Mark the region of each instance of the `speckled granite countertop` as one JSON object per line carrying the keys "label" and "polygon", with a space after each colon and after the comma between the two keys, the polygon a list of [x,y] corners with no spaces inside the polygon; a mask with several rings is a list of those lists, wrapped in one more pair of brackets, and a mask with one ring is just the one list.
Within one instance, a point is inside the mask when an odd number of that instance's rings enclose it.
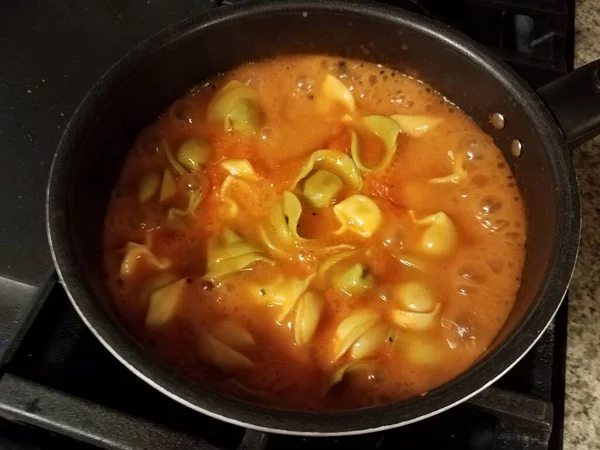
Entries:
{"label": "speckled granite countertop", "polygon": [[[596,138],[593,142],[589,142],[574,152],[574,162],[579,180],[582,199],[583,226],[580,253],[570,291],[569,302],[569,317],[567,355],[564,437],[564,450],[600,450],[600,138]],[[600,0],[577,0],[576,7],[575,65],[579,66],[596,59],[600,58]]]}

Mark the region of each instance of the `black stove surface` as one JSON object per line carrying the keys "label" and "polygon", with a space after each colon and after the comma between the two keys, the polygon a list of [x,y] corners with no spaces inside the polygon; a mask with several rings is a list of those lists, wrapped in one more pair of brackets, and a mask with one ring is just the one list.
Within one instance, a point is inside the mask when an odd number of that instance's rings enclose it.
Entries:
{"label": "black stove surface", "polygon": [[[427,420],[391,431],[345,438],[303,438],[268,435],[219,422],[185,408],[139,380],[106,351],[81,322],[54,277],[44,230],[43,203],[49,163],[65,123],[90,86],[109,66],[141,40],[185,17],[237,1],[195,0],[88,0],[53,2],[38,0],[4,0],[0,9],[0,152],[4,160],[0,167],[0,307],[0,449],[11,449],[266,449],[343,448],[382,449],[406,447],[436,449],[561,449],[564,394],[564,373],[566,338],[566,304],[534,349],[497,383],[466,403]],[[573,0],[456,0],[447,3],[436,0],[384,0],[455,26],[497,53],[535,88],[573,69]]]}

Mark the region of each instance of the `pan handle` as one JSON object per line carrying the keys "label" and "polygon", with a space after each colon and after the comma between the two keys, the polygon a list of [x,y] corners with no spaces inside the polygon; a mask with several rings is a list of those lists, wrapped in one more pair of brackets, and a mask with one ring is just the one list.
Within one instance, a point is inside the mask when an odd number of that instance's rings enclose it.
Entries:
{"label": "pan handle", "polygon": [[552,113],[560,126],[569,147],[573,148],[587,141],[600,134],[600,59],[582,67],[540,88],[538,93]]}

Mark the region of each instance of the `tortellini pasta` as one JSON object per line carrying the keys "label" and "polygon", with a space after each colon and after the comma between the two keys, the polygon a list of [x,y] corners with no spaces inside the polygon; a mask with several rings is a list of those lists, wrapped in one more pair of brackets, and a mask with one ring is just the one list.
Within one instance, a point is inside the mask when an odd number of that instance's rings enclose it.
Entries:
{"label": "tortellini pasta", "polygon": [[430,179],[428,181],[435,184],[452,183],[459,183],[464,180],[465,180],[468,174],[464,167],[465,159],[465,154],[460,154],[455,157],[453,153],[449,151],[449,154],[452,160],[452,165],[453,173],[447,176]]}
{"label": "tortellini pasta", "polygon": [[374,286],[374,280],[373,276],[369,274],[365,266],[359,263],[354,265],[345,271],[337,274],[333,276],[333,284],[335,288],[351,296],[357,295]]}
{"label": "tortellini pasta", "polygon": [[424,282],[412,281],[400,285],[395,288],[394,297],[394,301],[408,311],[418,312],[420,313],[433,311],[437,303],[434,293]]}
{"label": "tortellini pasta", "polygon": [[200,192],[191,192],[189,195],[187,208],[184,210],[176,208],[170,208],[167,213],[167,224],[172,228],[180,228],[184,226],[187,218],[193,216],[196,209],[200,203],[202,198]]}
{"label": "tortellini pasta", "polygon": [[435,365],[439,363],[443,355],[440,346],[435,344],[432,338],[422,333],[408,331],[393,325],[390,328],[388,336],[386,340],[390,343],[392,350],[401,353],[404,358],[412,363],[424,366]]}
{"label": "tortellini pasta", "polygon": [[159,142],[158,147],[160,151],[164,156],[171,171],[178,175],[183,175],[186,173],[186,169],[181,165],[173,155],[171,151],[169,143],[164,139]]}
{"label": "tortellini pasta", "polygon": [[294,328],[294,341],[296,345],[303,346],[310,342],[314,335],[324,307],[324,300],[321,295],[314,291],[307,291],[299,298],[295,307]]}
{"label": "tortellini pasta", "polygon": [[324,208],[331,204],[334,199],[343,187],[343,182],[337,175],[325,170],[318,170],[307,178],[304,184],[303,194],[309,204],[317,208]]}
{"label": "tortellini pasta", "polygon": [[200,171],[208,161],[212,152],[212,148],[208,142],[201,138],[193,138],[186,141],[181,145],[177,153],[177,161],[189,171]]}
{"label": "tortellini pasta", "polygon": [[345,248],[337,249],[335,250],[347,250],[335,254],[327,258],[321,265],[318,270],[318,276],[324,276],[329,270],[342,261],[357,254],[358,252],[354,246],[350,246],[348,250]]}
{"label": "tortellini pasta", "polygon": [[413,330],[420,331],[431,328],[434,324],[441,307],[440,303],[436,301],[434,292],[425,284],[421,282],[411,281],[400,285],[396,287],[393,300],[400,308],[392,310],[392,321],[401,327]]}
{"label": "tortellini pasta", "polygon": [[421,219],[417,219],[412,209],[409,213],[415,224],[422,225],[426,227],[422,233],[418,244],[420,252],[429,256],[438,257],[443,257],[448,255],[454,251],[458,243],[458,230],[448,215],[443,212],[439,212],[435,214],[427,216]]}
{"label": "tortellini pasta", "polygon": [[315,169],[326,169],[343,179],[352,189],[357,190],[362,189],[363,183],[362,177],[353,160],[346,154],[335,150],[324,149],[313,152],[309,159],[301,168],[293,184],[295,186],[311,173]]}
{"label": "tortellini pasta", "polygon": [[354,111],[356,108],[355,100],[350,90],[345,86],[343,82],[331,74],[327,74],[321,86],[321,96],[319,99],[319,107],[324,112],[330,110],[333,104],[340,104],[344,106],[350,111]]}
{"label": "tortellini pasta", "polygon": [[138,263],[143,260],[148,265],[156,269],[163,270],[168,268],[172,265],[170,259],[157,257],[150,249],[150,242],[148,238],[147,244],[141,244],[133,242],[128,242],[125,247],[125,253],[120,266],[120,275],[124,277],[130,276],[134,271]]}
{"label": "tortellini pasta", "polygon": [[342,227],[334,233],[340,234],[346,231],[350,231],[367,238],[371,237],[380,225],[382,220],[382,214],[376,203],[370,198],[360,194],[356,194],[349,197],[334,206],[333,210]]}
{"label": "tortellini pasta", "polygon": [[262,304],[272,306],[279,306],[280,310],[277,319],[279,322],[283,321],[296,305],[297,301],[305,292],[314,276],[312,275],[304,279],[296,277],[286,277],[282,276],[270,283],[262,285],[253,285],[250,289],[250,294],[255,301]]}
{"label": "tortellini pasta", "polygon": [[211,364],[225,371],[232,371],[252,368],[254,364],[245,353],[252,349],[256,344],[252,335],[240,325],[230,320],[223,320],[215,326],[212,332],[201,337],[199,344],[199,353],[202,358]]}
{"label": "tortellini pasta", "polygon": [[383,143],[385,152],[380,162],[372,167],[367,167],[362,161],[360,154],[360,143],[357,134],[353,131],[351,137],[351,155],[357,167],[364,172],[373,172],[383,170],[388,166],[397,150],[397,139],[400,132],[400,127],[396,122],[388,117],[379,115],[372,115],[364,117],[363,121],[366,127],[380,139]]}
{"label": "tortellini pasta", "polygon": [[393,322],[401,327],[413,330],[420,331],[426,330],[432,328],[435,324],[442,305],[438,302],[432,312],[417,312],[407,311],[400,309],[393,310],[391,313]]}
{"label": "tortellini pasta", "polygon": [[258,105],[258,95],[255,90],[235,80],[229,83],[218,92],[208,105],[207,110],[207,117],[209,121],[218,121],[222,120],[224,124],[224,130],[230,132],[235,130],[243,134],[253,134],[260,128],[261,122],[261,112]]}
{"label": "tortellini pasta", "polygon": [[250,162],[246,159],[229,159],[221,162],[220,164],[230,175],[242,178],[248,180],[254,180],[258,178],[258,176]]}
{"label": "tortellini pasta", "polygon": [[362,361],[354,361],[343,366],[334,372],[330,379],[329,383],[328,390],[332,388],[335,385],[339,383],[348,375],[361,372],[366,372],[373,367],[372,361]]}
{"label": "tortellini pasta", "polygon": [[238,234],[226,228],[220,237],[209,241],[207,253],[207,272],[204,276],[205,279],[216,279],[235,272],[249,269],[253,263],[261,261],[269,264],[273,264],[272,260],[268,258],[260,248],[250,243]]}
{"label": "tortellini pasta", "polygon": [[160,203],[166,203],[170,201],[174,197],[176,193],[176,181],[173,174],[169,169],[165,169],[163,175],[160,191],[159,198]]}
{"label": "tortellini pasta", "polygon": [[381,321],[380,315],[376,311],[368,309],[358,309],[353,312],[339,324],[335,334],[334,357],[334,361],[336,361],[349,351],[352,358],[357,359],[363,359],[369,357],[383,345],[388,329],[388,325]]}
{"label": "tortellini pasta", "polygon": [[145,324],[150,327],[163,325],[173,319],[176,314],[181,302],[184,291],[188,280],[184,278],[179,280],[158,289],[151,293],[149,297],[149,305],[145,320]]}
{"label": "tortellini pasta", "polygon": [[238,215],[240,210],[239,204],[232,197],[228,196],[228,192],[235,184],[242,187],[245,192],[250,192],[252,188],[249,182],[257,180],[258,176],[251,164],[247,159],[242,159],[238,160],[226,160],[221,162],[221,167],[229,173],[223,182],[219,191],[219,195],[228,208],[229,217],[234,217]]}
{"label": "tortellini pasta", "polygon": [[285,191],[281,199],[274,204],[269,215],[269,224],[265,227],[261,227],[260,232],[267,247],[272,250],[281,253],[281,246],[288,247],[303,239],[299,235],[297,229],[299,220],[302,213],[302,205],[296,196],[289,191]]}
{"label": "tortellini pasta", "polygon": [[167,272],[159,272],[159,273],[151,277],[143,283],[141,288],[139,294],[140,303],[145,304],[149,303],[149,298],[151,294],[155,291],[168,285],[173,283],[178,280],[178,277],[171,273]]}
{"label": "tortellini pasta", "polygon": [[160,176],[155,173],[145,173],[140,179],[138,183],[138,200],[140,203],[144,203],[152,198],[158,191],[161,184],[161,180]]}
{"label": "tortellini pasta", "polygon": [[391,118],[399,125],[402,132],[416,138],[421,137],[429,131],[437,126],[441,123],[441,118],[433,116],[421,115],[392,115]]}

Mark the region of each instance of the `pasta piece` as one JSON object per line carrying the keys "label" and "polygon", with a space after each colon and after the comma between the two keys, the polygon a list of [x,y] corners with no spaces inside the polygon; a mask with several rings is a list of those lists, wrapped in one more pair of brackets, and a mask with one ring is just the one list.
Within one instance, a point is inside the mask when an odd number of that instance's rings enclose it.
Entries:
{"label": "pasta piece", "polygon": [[208,142],[201,138],[192,138],[194,139],[189,139],[182,144],[177,153],[177,161],[188,170],[193,172],[201,170],[210,158],[212,152],[212,148]]}
{"label": "pasta piece", "polygon": [[428,181],[429,183],[438,184],[449,183],[453,183],[457,184],[466,179],[468,174],[464,167],[465,155],[461,154],[455,157],[452,152],[449,152],[452,162],[453,173],[447,176],[430,179]]}
{"label": "pasta piece", "polygon": [[183,278],[165,286],[151,293],[149,299],[149,306],[145,321],[146,326],[153,327],[163,325],[173,319],[176,314],[182,299],[183,293],[187,283],[187,279]]}
{"label": "pasta piece", "polygon": [[305,197],[309,204],[317,208],[323,208],[329,206],[343,187],[343,181],[337,176],[329,171],[319,170],[307,178],[304,184],[304,188],[303,192]]}
{"label": "pasta piece", "polygon": [[323,149],[312,153],[309,159],[301,168],[293,184],[295,186],[306,177],[314,170],[321,168],[326,169],[342,178],[345,182],[349,184],[351,188],[358,190],[362,190],[363,181],[362,177],[353,160],[346,154],[335,150]]}
{"label": "pasta piece", "polygon": [[327,74],[321,86],[321,96],[319,100],[319,106],[322,111],[326,112],[330,110],[333,104],[337,103],[343,105],[350,111],[354,111],[356,108],[355,100],[349,89],[345,86],[343,82],[331,74]]}
{"label": "pasta piece", "polygon": [[166,140],[162,139],[159,143],[158,147],[160,152],[164,155],[166,160],[169,167],[175,174],[180,175],[184,175],[186,172],[185,168],[179,163],[173,155],[171,151],[170,146]]}
{"label": "pasta piece", "polygon": [[296,345],[303,346],[311,341],[316,331],[317,326],[321,316],[324,305],[324,300],[321,295],[313,291],[307,291],[299,298],[295,309],[294,332],[294,341]]}
{"label": "pasta piece", "polygon": [[186,221],[189,217],[193,217],[195,211],[201,201],[202,197],[198,192],[192,192],[189,194],[188,205],[186,210],[175,208],[170,208],[167,213],[167,224],[172,228],[181,228],[186,225]]}
{"label": "pasta piece", "polygon": [[456,248],[458,241],[458,232],[455,225],[448,215],[443,212],[439,212],[421,219],[416,219],[414,211],[410,210],[409,213],[414,223],[427,226],[419,241],[419,250],[423,253],[429,256],[442,257],[449,255]]}
{"label": "pasta piece", "polygon": [[227,206],[228,210],[228,217],[234,217],[239,214],[240,208],[238,202],[233,199],[226,194],[234,184],[238,184],[243,187],[246,192],[250,191],[251,187],[249,183],[244,179],[240,177],[232,175],[228,175],[223,182],[219,191],[219,196],[222,202]]}
{"label": "pasta piece", "polygon": [[231,131],[235,130],[245,135],[254,134],[261,128],[261,115],[256,103],[248,99],[240,99],[233,107],[229,113],[225,118],[225,131]]}
{"label": "pasta piece", "polygon": [[357,249],[357,246],[349,244],[335,244],[337,245],[333,245],[325,247],[326,252],[335,252],[341,250],[353,250]]}
{"label": "pasta piece", "polygon": [[442,119],[438,117],[421,115],[394,115],[390,117],[399,125],[402,132],[416,138],[421,137],[429,131],[437,126],[441,123]]}
{"label": "pasta piece", "polygon": [[159,258],[150,250],[150,246],[148,243],[144,244],[140,244],[133,242],[128,242],[125,248],[125,255],[120,266],[120,275],[123,277],[127,277],[132,274],[136,266],[140,260],[144,260],[146,264],[147,264],[154,268],[161,270],[168,269],[171,265],[171,261],[166,258]]}
{"label": "pasta piece", "polygon": [[138,185],[138,200],[140,203],[144,203],[152,198],[158,191],[161,184],[161,180],[160,176],[155,173],[145,173],[140,179]]}
{"label": "pasta piece", "polygon": [[391,325],[387,336],[386,340],[390,345],[393,351],[401,352],[404,358],[406,358],[410,363],[414,364],[430,366],[438,364],[442,360],[443,353],[440,346],[434,344],[428,336],[402,329],[395,325]]}
{"label": "pasta piece", "polygon": [[421,282],[413,281],[398,285],[395,290],[394,300],[405,310],[420,313],[424,313],[431,312],[435,307],[437,303],[433,291],[425,284]]}
{"label": "pasta piece", "polygon": [[382,219],[382,215],[380,210],[376,203],[371,199],[363,195],[356,194],[351,196],[334,206],[333,210],[335,215],[341,224],[341,228],[334,233],[340,234],[348,230],[367,238],[371,237],[381,223]]}
{"label": "pasta piece", "polygon": [[247,369],[254,367],[254,363],[249,358],[239,351],[225,344],[212,336],[208,335],[200,339],[199,352],[202,359],[219,368],[226,371],[233,371]]}
{"label": "pasta piece", "polygon": [[351,248],[353,249],[347,251],[338,253],[331,256],[324,261],[321,265],[318,270],[318,275],[323,276],[333,267],[343,260],[348,258],[357,254],[359,252],[355,248]]}
{"label": "pasta piece", "polygon": [[177,277],[171,273],[165,272],[161,272],[144,282],[139,292],[139,298],[142,303],[146,304],[149,300],[150,295],[155,291],[177,281],[178,277]]}
{"label": "pasta piece", "polygon": [[[336,331],[335,338],[334,361],[336,361],[341,357],[368,331],[379,323],[380,317],[376,311],[367,309],[359,309],[352,313],[340,323]],[[358,350],[358,353],[365,358],[365,352]],[[371,349],[376,349],[374,345]]]}
{"label": "pasta piece", "polygon": [[417,312],[407,311],[400,309],[396,309],[391,312],[393,322],[401,327],[417,331],[423,331],[432,328],[438,318],[439,313],[441,309],[441,304],[437,303],[434,309],[429,312]]}
{"label": "pasta piece", "polygon": [[221,162],[220,164],[230,175],[251,181],[259,178],[250,162],[246,159],[229,159]]}
{"label": "pasta piece", "polygon": [[255,341],[251,333],[239,324],[229,319],[226,319],[219,322],[212,331],[212,336],[224,344],[236,349],[247,349],[251,348],[255,345]]}
{"label": "pasta piece", "polygon": [[351,135],[351,152],[352,158],[357,167],[364,172],[368,173],[383,170],[389,165],[397,149],[397,138],[400,132],[400,127],[395,121],[385,116],[377,115],[370,115],[363,119],[364,123],[368,129],[383,141],[385,152],[380,162],[373,167],[368,167],[363,164],[360,155],[360,144],[356,133],[353,131]]}
{"label": "pasta piece", "polygon": [[[260,227],[260,233],[267,247],[281,254],[285,253],[280,246],[289,247],[304,239],[299,236],[297,229],[298,224],[302,211],[302,205],[296,196],[289,191],[285,191],[281,199],[274,204],[269,215],[269,223],[268,227]],[[267,230],[272,232],[268,234]]]}
{"label": "pasta piece", "polygon": [[351,356],[355,359],[361,360],[370,356],[378,350],[384,343],[388,333],[389,325],[385,323],[378,323],[365,332],[361,337],[357,339],[351,349]]}
{"label": "pasta piece", "polygon": [[250,294],[256,301],[265,305],[274,306],[280,306],[281,310],[276,321],[280,322],[283,321],[296,305],[297,301],[305,292],[314,276],[314,274],[304,279],[293,277],[280,277],[270,284],[260,286],[256,285],[251,287]]}
{"label": "pasta piece", "polygon": [[343,366],[334,372],[330,379],[328,390],[329,390],[334,386],[339,383],[344,379],[346,375],[350,375],[354,373],[365,371],[369,370],[373,365],[373,361],[354,361]]}
{"label": "pasta piece", "polygon": [[333,277],[333,284],[335,288],[342,291],[348,295],[352,296],[360,294],[374,285],[374,280],[373,278],[362,264],[356,264],[347,270]]}
{"label": "pasta piece", "polygon": [[221,91],[216,94],[207,107],[207,117],[209,121],[223,121],[225,131],[230,132],[235,130],[243,134],[254,134],[260,128],[261,120],[261,116],[258,104],[258,95],[255,90],[235,80],[227,84]]}
{"label": "pasta piece", "polygon": [[235,217],[239,214],[240,210],[239,204],[227,194],[228,190],[235,184],[242,186],[245,192],[250,192],[252,189],[252,185],[248,182],[258,180],[258,176],[254,170],[250,162],[246,159],[235,160],[231,159],[220,162],[221,167],[229,173],[220,188],[219,193],[221,200],[225,205],[227,209],[227,215],[230,217]]}
{"label": "pasta piece", "polygon": [[426,271],[428,264],[427,262],[416,256],[411,254],[403,254],[395,257],[403,266],[423,272]]}
{"label": "pasta piece", "polygon": [[270,217],[271,222],[277,235],[280,240],[288,242],[299,238],[297,230],[298,223],[302,212],[302,207],[300,202],[296,196],[289,191],[285,191],[281,201],[276,203],[274,208],[272,210]]}
{"label": "pasta piece", "polygon": [[174,177],[172,173],[169,169],[165,169],[163,175],[159,198],[160,203],[166,203],[171,200],[176,193],[176,182]]}
{"label": "pasta piece", "polygon": [[200,340],[199,351],[201,357],[208,362],[221,369],[228,371],[246,369],[254,366],[253,362],[243,353],[250,351],[256,344],[255,340],[251,333],[238,323],[228,319],[225,319],[216,324],[211,333],[203,336]]}
{"label": "pasta piece", "polygon": [[220,238],[209,241],[207,253],[207,272],[203,278],[208,279],[216,279],[232,273],[244,270],[248,270],[251,265],[259,260],[270,264],[274,264],[259,248],[249,243],[238,234],[226,228],[223,232]]}
{"label": "pasta piece", "polygon": [[236,201],[233,200],[229,198],[224,198],[223,201],[227,209],[227,216],[230,217],[235,217],[239,215],[240,210],[239,206]]}

